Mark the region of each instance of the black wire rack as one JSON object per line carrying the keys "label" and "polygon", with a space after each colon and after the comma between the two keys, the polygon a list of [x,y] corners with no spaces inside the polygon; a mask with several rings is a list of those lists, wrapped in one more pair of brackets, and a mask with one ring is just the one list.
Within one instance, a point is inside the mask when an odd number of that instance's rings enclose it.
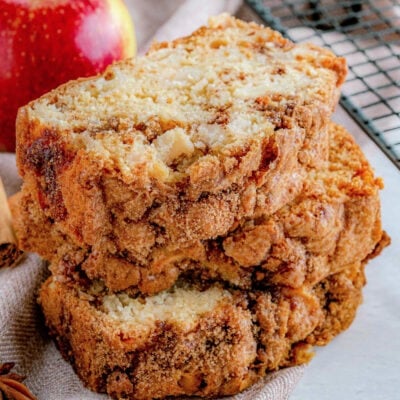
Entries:
{"label": "black wire rack", "polygon": [[244,0],[266,24],[296,42],[308,41],[330,48],[337,54],[346,58],[349,66],[349,74],[342,91],[341,104],[363,129],[395,164],[400,170],[400,0],[347,1],[339,0],[311,0],[307,1],[295,0]]}

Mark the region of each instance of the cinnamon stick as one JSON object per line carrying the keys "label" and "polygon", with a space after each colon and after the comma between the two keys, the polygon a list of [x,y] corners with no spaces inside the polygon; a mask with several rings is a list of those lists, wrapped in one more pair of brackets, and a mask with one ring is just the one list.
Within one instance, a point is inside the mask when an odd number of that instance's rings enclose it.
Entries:
{"label": "cinnamon stick", "polygon": [[12,267],[18,264],[24,252],[18,249],[17,242],[12,226],[12,219],[8,203],[3,184],[0,177],[0,268],[5,267]]}

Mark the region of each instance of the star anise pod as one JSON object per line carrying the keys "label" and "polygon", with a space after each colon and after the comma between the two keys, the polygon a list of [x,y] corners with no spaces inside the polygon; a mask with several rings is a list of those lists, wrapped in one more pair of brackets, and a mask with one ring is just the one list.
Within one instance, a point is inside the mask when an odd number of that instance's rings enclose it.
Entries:
{"label": "star anise pod", "polygon": [[25,378],[25,377],[15,373],[11,372],[11,371],[15,364],[13,363],[5,363],[0,365],[0,400],[37,400],[37,399],[22,382]]}

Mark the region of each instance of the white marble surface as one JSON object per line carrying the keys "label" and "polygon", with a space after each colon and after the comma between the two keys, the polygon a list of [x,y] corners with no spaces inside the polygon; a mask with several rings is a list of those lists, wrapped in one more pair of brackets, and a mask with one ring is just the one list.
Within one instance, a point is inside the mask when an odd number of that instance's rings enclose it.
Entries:
{"label": "white marble surface", "polygon": [[317,349],[317,353],[291,396],[289,400],[325,400],[340,399],[363,400],[400,400],[400,235],[400,172],[343,110],[339,109],[334,118],[352,132],[378,175],[384,178],[386,188],[381,192],[383,222],[384,228],[392,238],[392,243],[378,258],[371,261],[366,268],[368,282],[364,290],[364,303],[360,308],[354,322],[347,331],[343,333],[326,347]]}

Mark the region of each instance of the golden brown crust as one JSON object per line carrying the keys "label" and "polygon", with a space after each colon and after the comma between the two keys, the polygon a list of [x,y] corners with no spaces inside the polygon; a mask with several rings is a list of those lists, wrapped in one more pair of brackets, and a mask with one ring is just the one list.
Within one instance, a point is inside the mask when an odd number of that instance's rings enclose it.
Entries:
{"label": "golden brown crust", "polygon": [[[150,294],[169,288],[184,271],[191,271],[204,280],[224,280],[242,288],[282,285],[296,288],[305,285],[312,286],[331,273],[339,271],[342,266],[364,259],[372,252],[382,235],[379,198],[380,180],[375,178],[371,168],[352,138],[342,127],[332,124],[329,133],[331,139],[330,160],[323,168],[308,170],[307,178],[300,195],[267,218],[263,213],[256,218],[233,222],[227,217],[222,219],[230,224],[229,233],[214,240],[202,240],[190,238],[179,240],[179,234],[189,222],[203,226],[204,231],[217,224],[206,204],[198,202],[200,208],[182,211],[191,217],[188,221],[180,218],[182,212],[167,203],[159,207],[157,216],[153,215],[152,220],[169,219],[175,222],[172,239],[158,225],[141,220],[135,223],[127,219],[132,207],[129,199],[139,197],[146,203],[146,194],[140,194],[118,192],[118,184],[106,189],[112,202],[111,210],[119,209],[122,217],[117,217],[115,211],[112,223],[117,233],[116,237],[108,236],[91,246],[81,246],[71,237],[64,235],[59,223],[48,219],[38,205],[34,191],[29,194],[24,190],[17,207],[12,207],[21,248],[38,252],[53,263],[53,272],[67,277],[81,268],[90,279],[102,279],[111,291],[131,289]],[[251,192],[240,200],[244,203],[261,202],[263,196]],[[226,203],[214,197],[222,212]],[[115,203],[115,198],[122,197],[125,203]],[[231,194],[232,203],[237,203],[237,197]],[[99,230],[108,224],[106,219]]]}
{"label": "golden brown crust", "polygon": [[349,326],[361,301],[361,291],[364,281],[363,263],[355,263],[344,268],[343,272],[331,276],[323,281],[313,291],[285,289],[269,291],[232,292],[233,299],[220,302],[214,309],[199,317],[189,330],[184,325],[167,321],[156,321],[149,333],[144,335],[133,325],[128,330],[108,317],[102,308],[102,295],[79,286],[62,283],[52,277],[41,288],[40,301],[50,331],[64,357],[70,361],[85,384],[95,391],[106,392],[114,398],[147,399],[181,395],[217,396],[238,393],[267,373],[278,368],[307,362],[312,357],[311,344],[323,345]]}
{"label": "golden brown crust", "polygon": [[315,289],[315,293],[319,298],[324,316],[311,335],[307,336],[307,343],[323,346],[328,343],[338,334],[348,328],[355,318],[357,309],[362,302],[362,288],[366,283],[366,279],[364,271],[365,266],[365,262],[359,262],[348,266],[340,273],[332,275],[317,285]]}

